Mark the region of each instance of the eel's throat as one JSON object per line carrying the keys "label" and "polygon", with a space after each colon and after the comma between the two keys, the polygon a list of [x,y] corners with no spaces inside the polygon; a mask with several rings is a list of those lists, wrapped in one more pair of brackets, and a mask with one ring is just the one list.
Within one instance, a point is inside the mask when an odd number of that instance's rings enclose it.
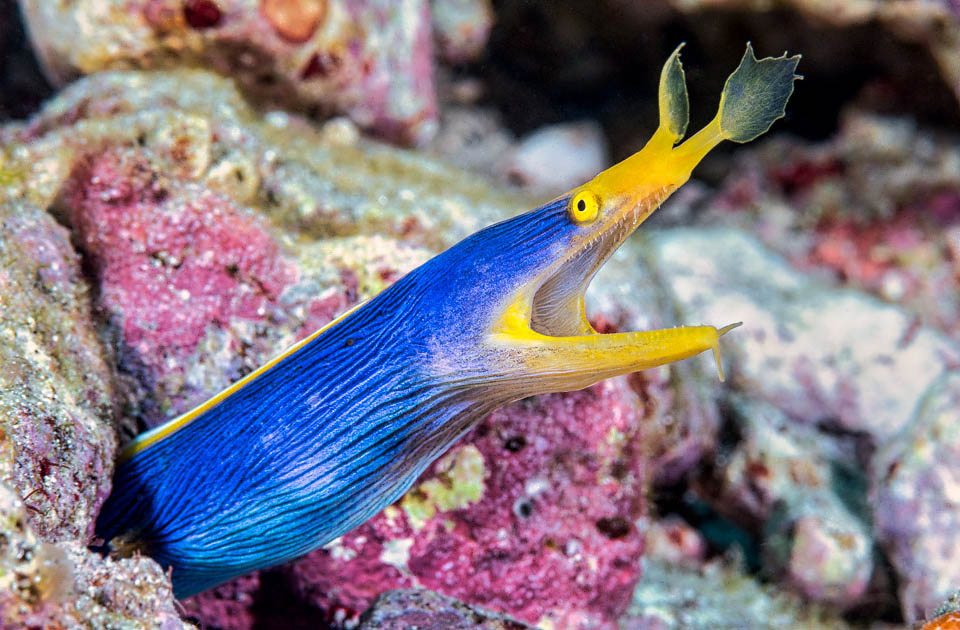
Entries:
{"label": "eel's throat", "polygon": [[562,336],[582,334],[596,334],[586,319],[584,308],[584,295],[594,276],[633,232],[673,192],[673,187],[664,187],[640,198],[630,198],[600,226],[581,242],[566,256],[544,274],[534,284],[529,324],[532,330],[547,336]]}

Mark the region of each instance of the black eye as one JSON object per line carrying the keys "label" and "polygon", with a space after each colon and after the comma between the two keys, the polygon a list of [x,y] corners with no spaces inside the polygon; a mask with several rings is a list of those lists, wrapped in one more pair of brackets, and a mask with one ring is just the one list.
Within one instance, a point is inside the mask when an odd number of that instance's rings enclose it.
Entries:
{"label": "black eye", "polygon": [[568,208],[568,212],[572,220],[579,224],[585,224],[593,221],[597,216],[599,212],[599,201],[593,193],[587,190],[582,190],[575,195],[570,201]]}

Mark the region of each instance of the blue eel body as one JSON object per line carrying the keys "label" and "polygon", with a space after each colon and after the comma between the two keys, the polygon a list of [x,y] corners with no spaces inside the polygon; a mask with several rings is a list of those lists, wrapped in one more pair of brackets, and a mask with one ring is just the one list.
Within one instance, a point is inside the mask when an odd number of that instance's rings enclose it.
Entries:
{"label": "blue eel body", "polygon": [[[570,227],[556,218],[566,213],[565,202],[561,201],[478,232],[412,272],[208,411],[118,466],[113,489],[97,521],[97,536],[107,540],[133,528],[143,549],[163,566],[172,566],[176,595],[186,597],[234,576],[299,556],[358,526],[406,491],[426,466],[487,413],[516,397],[504,394],[476,349],[484,330],[481,317],[463,318],[464,309],[476,315],[505,287],[520,281],[543,260],[543,247],[557,247]],[[453,372],[434,366],[438,350],[461,359]],[[517,235],[522,233],[525,256],[517,249]]]}
{"label": "blue eel body", "polygon": [[693,326],[652,331],[597,334],[586,319],[582,297],[593,275],[634,229],[689,177],[693,168],[712,147],[724,140],[746,142],[765,132],[782,113],[794,86],[797,57],[756,60],[749,46],[738,69],[727,79],[715,120],[680,145],[688,120],[686,88],[678,48],[664,66],[659,88],[660,126],[643,150],[550,203],[481,230],[411,272],[376,297],[349,312],[196,409],[136,438],[120,456],[112,490],[99,515],[95,533],[114,554],[142,551],[171,571],[175,595],[186,597],[250,571],[276,565],[314,550],[362,523],[402,495],[430,463],[494,408],[533,394],[579,389],[606,378],[678,360],[713,349],[719,367],[718,338],[733,327]]}

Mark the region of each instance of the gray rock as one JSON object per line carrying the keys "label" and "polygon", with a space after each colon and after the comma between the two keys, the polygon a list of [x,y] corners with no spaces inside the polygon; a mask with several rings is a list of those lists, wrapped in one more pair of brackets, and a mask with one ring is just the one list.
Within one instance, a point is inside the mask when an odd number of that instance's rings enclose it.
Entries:
{"label": "gray rock", "polygon": [[532,630],[533,627],[504,615],[488,611],[429,590],[402,589],[384,592],[362,616],[357,630],[409,630],[413,628],[420,630]]}
{"label": "gray rock", "polygon": [[809,423],[825,422],[848,431],[868,433],[877,443],[885,443],[905,427],[930,384],[960,359],[958,347],[947,337],[927,327],[918,327],[904,310],[857,291],[837,289],[791,268],[785,260],[742,232],[726,229],[677,228],[656,233],[650,237],[648,254],[655,272],[671,293],[680,316],[677,323],[722,325],[741,320],[745,325],[720,342],[727,358],[731,384],[750,398],[767,401],[798,420]]}
{"label": "gray rock", "polygon": [[[764,531],[761,542],[765,550],[765,568],[810,600],[846,607],[855,604],[866,591],[873,569],[873,535],[866,522],[851,511],[837,491],[848,485],[856,465],[849,451],[844,451],[836,437],[824,435],[812,427],[795,423],[769,404],[749,402],[737,396],[733,404],[741,439],[732,453],[717,459],[722,465],[719,491],[707,498],[717,511],[755,531]],[[846,469],[847,475],[839,479],[835,471]]]}
{"label": "gray rock", "polygon": [[906,618],[911,622],[928,616],[955,591],[960,581],[960,544],[956,535],[960,528],[960,373],[954,372],[941,378],[930,388],[912,421],[900,434],[877,453],[872,469],[873,479],[872,500],[878,535],[899,575],[901,604]]}
{"label": "gray rock", "polygon": [[645,563],[645,575],[635,592],[631,607],[620,623],[620,630],[782,630],[788,628],[802,628],[806,630],[847,630],[847,623],[811,606],[804,606],[794,597],[780,593],[744,575],[734,568],[715,562],[696,568],[682,568],[657,559]]}

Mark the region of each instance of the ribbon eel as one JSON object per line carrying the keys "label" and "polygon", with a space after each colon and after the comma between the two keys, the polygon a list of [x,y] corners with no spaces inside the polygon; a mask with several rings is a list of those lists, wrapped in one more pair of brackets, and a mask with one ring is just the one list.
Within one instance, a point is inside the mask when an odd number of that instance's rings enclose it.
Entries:
{"label": "ribbon eel", "polygon": [[112,492],[99,515],[95,533],[116,553],[138,549],[170,569],[175,595],[186,597],[253,570],[279,564],[316,549],[367,520],[404,493],[429,464],[494,408],[530,395],[579,389],[613,376],[662,365],[712,349],[720,371],[719,338],[733,327],[695,326],[640,332],[598,334],[585,317],[584,293],[592,277],[613,252],[673,191],[687,181],[695,165],[720,141],[747,142],[765,132],[782,115],[792,91],[799,56],[756,59],[749,44],[740,65],[726,81],[715,119],[680,145],[688,123],[688,97],[678,47],[664,64],[659,85],[659,127],[643,149],[574,190],[540,207],[481,230],[417,268],[378,295],[329,324],[199,407],[134,439],[120,455]]}

